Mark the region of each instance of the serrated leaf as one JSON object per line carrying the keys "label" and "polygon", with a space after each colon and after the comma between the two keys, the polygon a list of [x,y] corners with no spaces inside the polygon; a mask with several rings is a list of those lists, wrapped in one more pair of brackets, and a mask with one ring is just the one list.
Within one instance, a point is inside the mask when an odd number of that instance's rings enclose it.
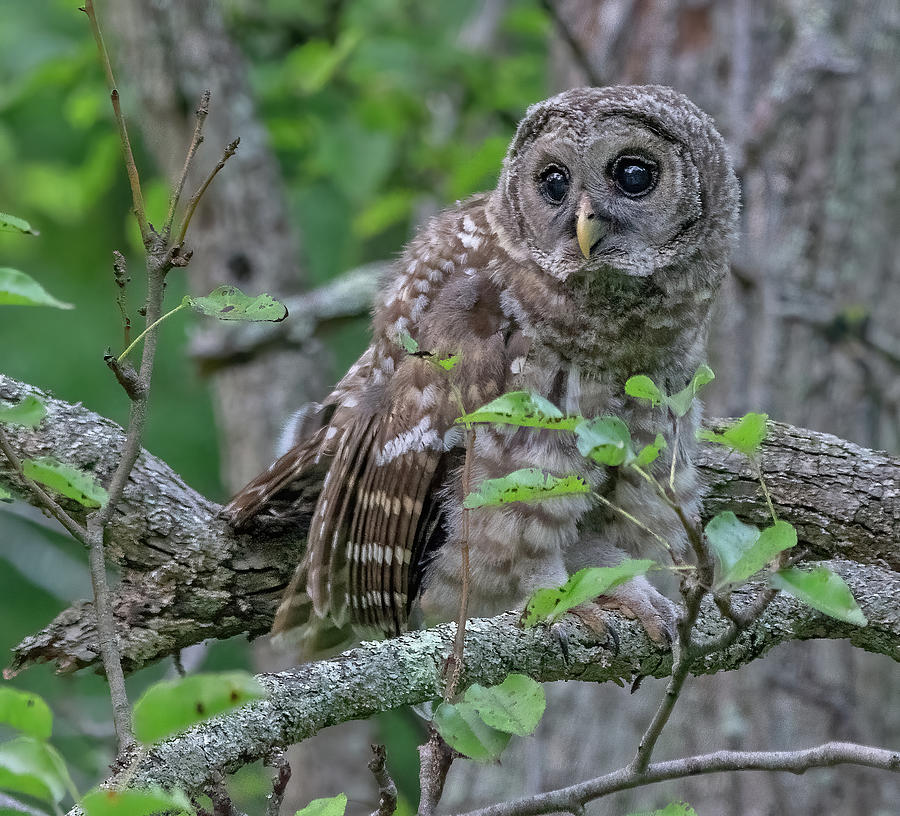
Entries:
{"label": "serrated leaf", "polygon": [[0,723],[4,724],[39,739],[49,739],[52,729],[52,713],[46,702],[39,696],[30,692],[23,691],[7,686],[0,686]]}
{"label": "serrated leaf", "polygon": [[[715,542],[709,534],[709,525],[707,525],[707,536],[722,566],[715,584],[715,589],[734,583],[742,582],[763,568],[781,552],[797,545],[797,533],[792,525],[779,519],[771,526],[760,531],[751,526],[756,538],[750,542],[749,537],[731,536],[716,536]],[[724,543],[732,548],[726,553],[719,549]],[[726,513],[722,513],[710,521],[711,524]],[[745,527],[741,522],[734,518],[734,522]]]}
{"label": "serrated leaf", "polygon": [[537,394],[524,391],[517,391],[504,394],[482,407],[456,420],[457,424],[488,423],[558,430],[573,430],[581,417],[566,417],[552,402]]}
{"label": "serrated leaf", "polygon": [[603,416],[580,421],[575,428],[577,447],[581,454],[605,465],[618,466],[634,458],[630,432],[627,426],[620,418],[613,416]]}
{"label": "serrated leaf", "polygon": [[501,684],[490,687],[474,684],[465,692],[464,701],[472,705],[486,725],[506,733],[524,736],[532,733],[542,717],[546,704],[543,687],[531,678],[521,674],[510,674]]}
{"label": "serrated leaf", "polygon": [[342,793],[332,797],[322,798],[313,800],[305,807],[295,812],[295,816],[341,816],[345,813],[347,802],[347,798],[346,794]]}
{"label": "serrated leaf", "polygon": [[35,236],[39,234],[25,219],[6,213],[0,212],[0,231],[5,231],[18,232]]}
{"label": "serrated leaf", "polygon": [[485,723],[471,704],[464,702],[453,704],[444,702],[440,704],[435,712],[433,724],[447,744],[463,755],[477,761],[490,761],[498,759],[512,735],[493,728]]}
{"label": "serrated leaf", "polygon": [[47,413],[46,408],[36,397],[30,395],[15,405],[0,405],[0,423],[12,424],[32,428],[37,427]]}
{"label": "serrated leaf", "polygon": [[708,365],[702,364],[696,371],[688,385],[683,389],[675,394],[666,397],[666,403],[678,417],[683,417],[690,409],[694,399],[699,390],[715,378],[714,372]]}
{"label": "serrated leaf", "polygon": [[536,468],[528,468],[515,471],[501,478],[484,480],[477,489],[466,496],[462,506],[467,509],[498,506],[514,502],[535,501],[563,496],[589,493],[590,489],[581,477],[571,474],[561,477],[546,474]]}
{"label": "serrated leaf", "polygon": [[435,360],[438,365],[445,370],[449,371],[453,369],[459,361],[460,357],[457,353],[444,359]]}
{"label": "serrated leaf", "polygon": [[75,796],[74,786],[62,758],[54,748],[41,740],[28,736],[22,736],[0,744],[0,789],[32,796],[55,805],[63,799],[67,792]]}
{"label": "serrated leaf", "polygon": [[234,286],[220,286],[206,296],[199,297],[185,296],[182,302],[197,312],[223,320],[258,322],[280,322],[288,316],[288,310],[284,305],[265,293],[255,296],[246,295]]}
{"label": "serrated leaf", "polygon": [[75,305],[58,300],[50,295],[40,284],[28,275],[18,270],[10,268],[0,268],[0,305],[48,306],[63,309],[72,309]]}
{"label": "serrated leaf", "polygon": [[609,567],[590,567],[582,569],[572,575],[562,587],[554,589],[538,589],[531,597],[525,607],[522,620],[525,627],[530,628],[543,621],[552,622],[558,620],[568,611],[581,603],[588,601],[625,582],[645,573],[655,566],[655,562],[648,559],[637,560],[629,559],[615,566]]}
{"label": "serrated leaf", "polygon": [[810,606],[831,617],[859,626],[866,626],[868,622],[843,578],[825,567],[818,567],[810,571],[793,567],[783,569],[771,575],[769,581],[773,587],[787,592]]}
{"label": "serrated leaf", "polygon": [[630,396],[650,402],[654,407],[662,404],[664,400],[664,395],[660,388],[655,384],[651,378],[645,375],[636,375],[629,378],[625,384],[625,393]]}
{"label": "serrated leaf", "polygon": [[409,354],[416,354],[419,350],[419,343],[410,335],[408,331],[402,329],[397,332],[397,343]]}
{"label": "serrated leaf", "polygon": [[757,452],[767,433],[766,426],[768,414],[748,413],[732,426],[721,433],[703,429],[698,432],[698,438],[725,446],[749,456]]}
{"label": "serrated leaf", "polygon": [[201,673],[152,685],[135,704],[133,712],[134,730],[136,738],[146,744],[153,743],[226,711],[266,696],[266,691],[250,673],[236,671],[211,674]]}
{"label": "serrated leaf", "polygon": [[181,813],[192,814],[196,812],[184,792],[176,789],[170,792],[156,786],[148,788],[125,788],[120,790],[96,789],[86,794],[82,799],[80,805],[87,816],[150,816],[157,813]]}
{"label": "serrated leaf", "polygon": [[644,467],[655,461],[658,457],[660,452],[668,446],[662,434],[657,434],[653,443],[644,446],[638,453],[634,460],[634,464],[639,467]]}
{"label": "serrated leaf", "polygon": [[629,816],[697,816],[696,811],[684,802],[680,803],[672,803],[660,810],[655,810],[651,812],[646,812],[631,814]]}
{"label": "serrated leaf", "polygon": [[57,461],[48,457],[36,459],[25,459],[22,464],[25,475],[37,482],[64,496],[73,499],[85,507],[98,508],[104,505],[108,499],[108,492],[90,474],[72,466]]}

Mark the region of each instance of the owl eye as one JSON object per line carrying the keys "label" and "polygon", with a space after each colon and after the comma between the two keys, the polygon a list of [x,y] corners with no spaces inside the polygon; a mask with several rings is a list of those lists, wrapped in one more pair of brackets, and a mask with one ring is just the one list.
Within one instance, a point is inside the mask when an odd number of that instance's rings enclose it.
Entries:
{"label": "owl eye", "polygon": [[570,183],[568,171],[563,167],[555,165],[549,165],[540,175],[539,189],[542,195],[551,203],[555,205],[562,203],[568,191]]}
{"label": "owl eye", "polygon": [[619,190],[630,197],[639,197],[651,191],[656,183],[658,172],[656,163],[644,158],[629,156],[620,156],[615,161],[611,170],[612,177]]}

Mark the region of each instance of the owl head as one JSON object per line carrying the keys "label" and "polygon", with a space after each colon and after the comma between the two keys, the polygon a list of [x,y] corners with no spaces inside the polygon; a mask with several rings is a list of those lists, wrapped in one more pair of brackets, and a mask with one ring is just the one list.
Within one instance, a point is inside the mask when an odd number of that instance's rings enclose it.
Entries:
{"label": "owl head", "polygon": [[739,207],[738,185],[722,139],[711,119],[685,97],[667,86],[620,86],[572,89],[530,107],[509,148],[498,184],[488,209],[505,246],[520,260],[531,259],[542,269],[563,282],[576,273],[646,277],[677,267],[702,272],[713,285],[724,274]]}

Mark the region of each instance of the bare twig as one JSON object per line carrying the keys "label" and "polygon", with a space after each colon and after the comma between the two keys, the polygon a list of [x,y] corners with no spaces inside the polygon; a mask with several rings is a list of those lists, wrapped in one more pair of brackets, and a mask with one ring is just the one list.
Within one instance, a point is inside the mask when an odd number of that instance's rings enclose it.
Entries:
{"label": "bare twig", "polygon": [[116,250],[112,253],[114,258],[113,264],[114,280],[117,287],[116,301],[122,318],[123,328],[123,347],[127,347],[130,343],[131,321],[127,306],[126,288],[131,279],[128,275],[126,260],[120,251]]}
{"label": "bare twig", "polygon": [[393,816],[397,807],[398,793],[397,788],[386,768],[386,753],[384,745],[370,745],[374,755],[367,765],[368,769],[373,773],[379,789],[379,806],[370,816]]}
{"label": "bare twig", "polygon": [[169,207],[161,234],[165,240],[169,238],[177,207],[179,201],[196,152],[203,140],[202,130],[209,111],[210,89],[205,89],[202,94],[200,102],[195,113],[196,124],[182,170],[170,196]]}
{"label": "bare twig", "polygon": [[291,766],[283,752],[278,754],[270,764],[274,765],[276,770],[272,782],[272,791],[267,797],[266,812],[267,816],[278,816],[282,805],[287,787],[291,777]]}
{"label": "bare twig", "polygon": [[86,544],[86,530],[74,519],[48,494],[35,482],[25,475],[21,461],[10,443],[4,428],[0,424],[0,448],[12,466],[18,476],[36,498],[38,505],[47,510],[53,517],[57,519],[70,534],[83,544]]}
{"label": "bare twig", "polygon": [[585,52],[581,44],[569,26],[568,22],[559,11],[554,0],[541,0],[541,5],[552,19],[559,32],[569,47],[573,56],[584,74],[588,85],[599,86],[606,84],[603,79],[594,68],[589,57]]}
{"label": "bare twig", "polygon": [[428,741],[419,747],[420,761],[420,802],[417,816],[433,816],[442,795],[447,774],[454,758],[454,752],[433,727],[430,727]]}
{"label": "bare twig", "polygon": [[105,72],[112,105],[118,129],[132,195],[134,212],[144,244],[148,245],[152,235],[146,216],[139,176],[132,150],[124,117],[121,111],[118,92],[109,57],[95,13],[92,0],[86,0],[81,10],[87,15]]}
{"label": "bare twig", "polygon": [[460,816],[532,816],[559,811],[574,812],[585,803],[621,791],[668,780],[729,771],[767,770],[800,774],[812,768],[831,767],[842,764],[852,764],[896,772],[900,770],[900,752],[852,743],[830,742],[812,748],[794,751],[722,751],[651,764],[642,774],[627,768],[568,787],[467,812]]}
{"label": "bare twig", "polygon": [[183,222],[180,228],[179,233],[174,245],[179,245],[183,243],[192,218],[197,207],[205,192],[219,171],[223,168],[230,157],[234,155],[240,143],[240,138],[237,138],[226,146],[222,157],[205,180],[194,194],[189,201]]}

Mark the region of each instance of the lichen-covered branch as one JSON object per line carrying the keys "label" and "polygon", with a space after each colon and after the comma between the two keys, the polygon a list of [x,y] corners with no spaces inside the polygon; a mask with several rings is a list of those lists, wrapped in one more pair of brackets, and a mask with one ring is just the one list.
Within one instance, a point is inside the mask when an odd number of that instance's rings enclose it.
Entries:
{"label": "lichen-covered branch", "polygon": [[[260,680],[270,693],[268,698],[199,726],[154,748],[137,768],[130,784],[177,785],[189,791],[199,790],[212,772],[228,773],[280,747],[307,738],[325,727],[378,712],[439,697],[443,688],[442,667],[453,646],[456,625],[452,623],[378,643],[365,643],[331,660],[306,664],[287,672],[261,675]],[[571,680],[631,682],[638,675],[667,676],[671,671],[671,654],[653,643],[637,623],[609,615],[619,634],[620,646],[617,654],[603,647],[589,631],[573,621],[569,638],[569,659],[566,663],[555,639],[545,627],[523,630],[513,612],[496,618],[469,621],[463,686],[476,682],[488,685],[502,681],[509,672],[523,672],[540,681]],[[863,629],[825,617],[787,596],[779,594],[761,617],[740,634],[727,650],[710,654],[695,664],[693,673],[709,673],[738,668],[777,645],[791,640],[828,637],[849,638],[855,645],[900,659],[900,612],[894,600],[900,589],[900,576],[891,570],[837,560],[827,563],[847,580],[871,624]],[[704,603],[695,631],[698,637],[717,638],[729,627],[710,600]],[[749,586],[734,594],[737,608],[750,601],[759,587]]]}
{"label": "lichen-covered branch", "polygon": [[[142,451],[107,530],[107,556],[121,568],[121,580],[112,597],[124,667],[129,672],[206,638],[224,638],[244,632],[252,636],[267,632],[280,595],[302,551],[305,530],[268,530],[237,535],[218,515],[220,506],[194,491],[162,461]],[[828,435],[773,423],[762,457],[763,469],[780,515],[798,527],[801,541],[815,558],[840,557],[852,562],[900,572],[900,461]],[[10,443],[21,457],[53,456],[92,472],[103,484],[108,482],[125,440],[120,426],[81,407],[57,400],[33,387],[0,374],[0,399],[14,403],[33,393],[47,403],[48,415],[37,429],[9,428]],[[92,611],[87,601],[72,605],[40,632],[25,639],[15,650],[11,673],[35,663],[53,661],[62,673],[96,663],[98,657]],[[729,507],[746,519],[762,521],[768,511],[752,472],[741,458],[706,446],[698,463],[710,487],[705,516]],[[5,460],[0,462],[0,482],[28,501],[16,474]],[[79,506],[64,504],[79,519]]]}

